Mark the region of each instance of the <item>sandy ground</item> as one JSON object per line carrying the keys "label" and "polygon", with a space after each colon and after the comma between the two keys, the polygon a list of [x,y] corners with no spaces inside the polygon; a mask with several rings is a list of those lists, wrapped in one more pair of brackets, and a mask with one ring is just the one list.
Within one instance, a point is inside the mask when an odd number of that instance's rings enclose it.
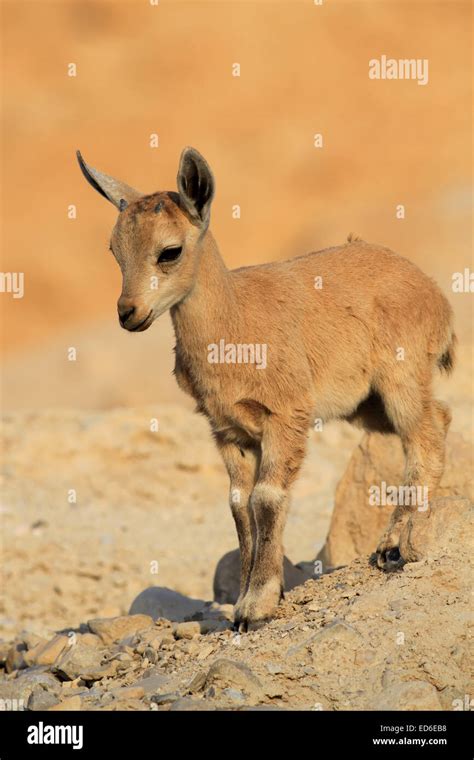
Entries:
{"label": "sandy ground", "polygon": [[[236,546],[235,530],[227,501],[228,478],[212,441],[206,420],[175,402],[142,407],[91,412],[63,410],[13,412],[5,416],[3,431],[4,470],[2,491],[4,605],[0,631],[8,637],[22,628],[48,633],[66,625],[78,624],[86,616],[103,616],[126,613],[136,594],[150,585],[167,586],[192,597],[211,599],[213,571],[221,555]],[[334,491],[361,433],[344,423],[334,423],[312,434],[308,457],[295,488],[285,536],[286,553],[293,562],[314,559],[325,539],[334,501]],[[438,394],[449,401],[453,410],[452,428],[471,440],[470,351],[461,350],[458,370],[452,379],[438,381]]]}

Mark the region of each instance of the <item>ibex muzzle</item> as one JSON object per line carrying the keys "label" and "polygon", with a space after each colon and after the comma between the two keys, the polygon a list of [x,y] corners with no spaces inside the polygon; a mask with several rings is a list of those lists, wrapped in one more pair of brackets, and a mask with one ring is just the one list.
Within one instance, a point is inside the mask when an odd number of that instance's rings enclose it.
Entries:
{"label": "ibex muzzle", "polygon": [[[433,398],[431,385],[434,369],[450,370],[453,366],[455,339],[450,305],[435,283],[410,262],[387,249],[350,238],[347,244],[289,260],[228,271],[208,227],[215,182],[207,163],[197,151],[189,147],[182,153],[178,174],[178,192],[159,192],[147,196],[87,166],[78,153],[81,169],[92,186],[115,205],[119,211],[110,246],[123,272],[123,288],[118,305],[121,325],[131,331],[145,331],[164,310],[170,309],[176,336],[176,377],[179,385],[197,401],[198,409],[207,416],[230,478],[230,505],[237,529],[241,562],[240,595],[235,608],[235,626],[242,631],[270,619],[282,595],[283,567],[283,535],[290,490],[304,459],[308,435],[317,420],[345,419],[367,429],[399,434],[406,456],[405,486],[421,486],[431,499],[443,472],[445,437],[451,416],[446,406]],[[416,504],[398,503],[377,549],[377,565],[388,570],[404,561],[399,554],[399,535]],[[265,362],[255,363],[255,356],[265,356]]]}

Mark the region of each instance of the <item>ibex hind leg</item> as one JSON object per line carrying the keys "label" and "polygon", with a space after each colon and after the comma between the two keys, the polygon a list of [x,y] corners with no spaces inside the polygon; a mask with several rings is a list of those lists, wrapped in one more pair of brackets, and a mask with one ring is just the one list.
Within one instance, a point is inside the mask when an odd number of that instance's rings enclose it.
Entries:
{"label": "ibex hind leg", "polygon": [[388,526],[380,541],[376,551],[378,567],[388,571],[398,569],[404,561],[399,552],[400,535],[410,516],[415,510],[426,511],[440,480],[444,469],[445,439],[450,419],[449,411],[445,405],[433,399],[429,385],[419,384],[408,384],[394,388],[388,383],[382,391],[384,406],[396,432],[400,437],[405,455],[405,472],[403,484],[404,488],[399,491],[401,497],[390,518]]}

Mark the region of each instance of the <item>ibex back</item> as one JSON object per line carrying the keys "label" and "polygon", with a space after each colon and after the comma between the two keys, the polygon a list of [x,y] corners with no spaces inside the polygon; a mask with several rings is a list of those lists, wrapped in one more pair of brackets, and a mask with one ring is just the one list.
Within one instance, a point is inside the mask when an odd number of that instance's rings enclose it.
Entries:
{"label": "ibex back", "polygon": [[[309,431],[317,420],[346,419],[367,429],[399,434],[406,457],[405,485],[423,485],[431,496],[442,475],[446,432],[451,418],[446,406],[433,398],[431,385],[434,369],[452,369],[455,343],[451,308],[437,285],[412,263],[385,248],[354,239],[343,245],[285,261],[227,270],[209,228],[210,209],[214,194],[214,179],[206,160],[195,150],[187,147],[182,153],[177,178],[178,192],[160,192],[146,195],[86,165],[78,153],[81,169],[92,186],[120,210],[111,238],[112,251],[123,273],[123,287],[118,303],[120,324],[129,331],[145,331],[163,311],[170,310],[176,337],[176,379],[181,388],[194,397],[199,411],[206,415],[230,478],[230,505],[238,533],[241,559],[240,595],[235,608],[235,625],[240,631],[260,625],[271,617],[282,595],[283,534],[290,490],[304,459]],[[400,562],[398,543],[401,529],[415,506],[398,503],[377,549],[377,563],[385,570]]]}

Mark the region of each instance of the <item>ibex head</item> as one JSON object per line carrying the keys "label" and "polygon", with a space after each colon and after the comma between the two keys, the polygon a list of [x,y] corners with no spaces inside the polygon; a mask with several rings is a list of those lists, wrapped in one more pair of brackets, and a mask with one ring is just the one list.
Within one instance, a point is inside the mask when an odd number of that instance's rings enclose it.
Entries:
{"label": "ibex head", "polygon": [[119,322],[123,328],[136,332],[146,330],[158,316],[184,299],[193,287],[201,248],[200,242],[209,225],[210,208],[214,193],[214,180],[209,165],[197,150],[188,147],[182,152],[177,178],[178,192],[161,192],[145,195],[122,182],[104,174],[87,165],[78,150],[77,155],[82,172],[90,184],[102,195],[114,204],[120,212],[111,237],[110,248],[122,271],[123,283],[118,305]]}

